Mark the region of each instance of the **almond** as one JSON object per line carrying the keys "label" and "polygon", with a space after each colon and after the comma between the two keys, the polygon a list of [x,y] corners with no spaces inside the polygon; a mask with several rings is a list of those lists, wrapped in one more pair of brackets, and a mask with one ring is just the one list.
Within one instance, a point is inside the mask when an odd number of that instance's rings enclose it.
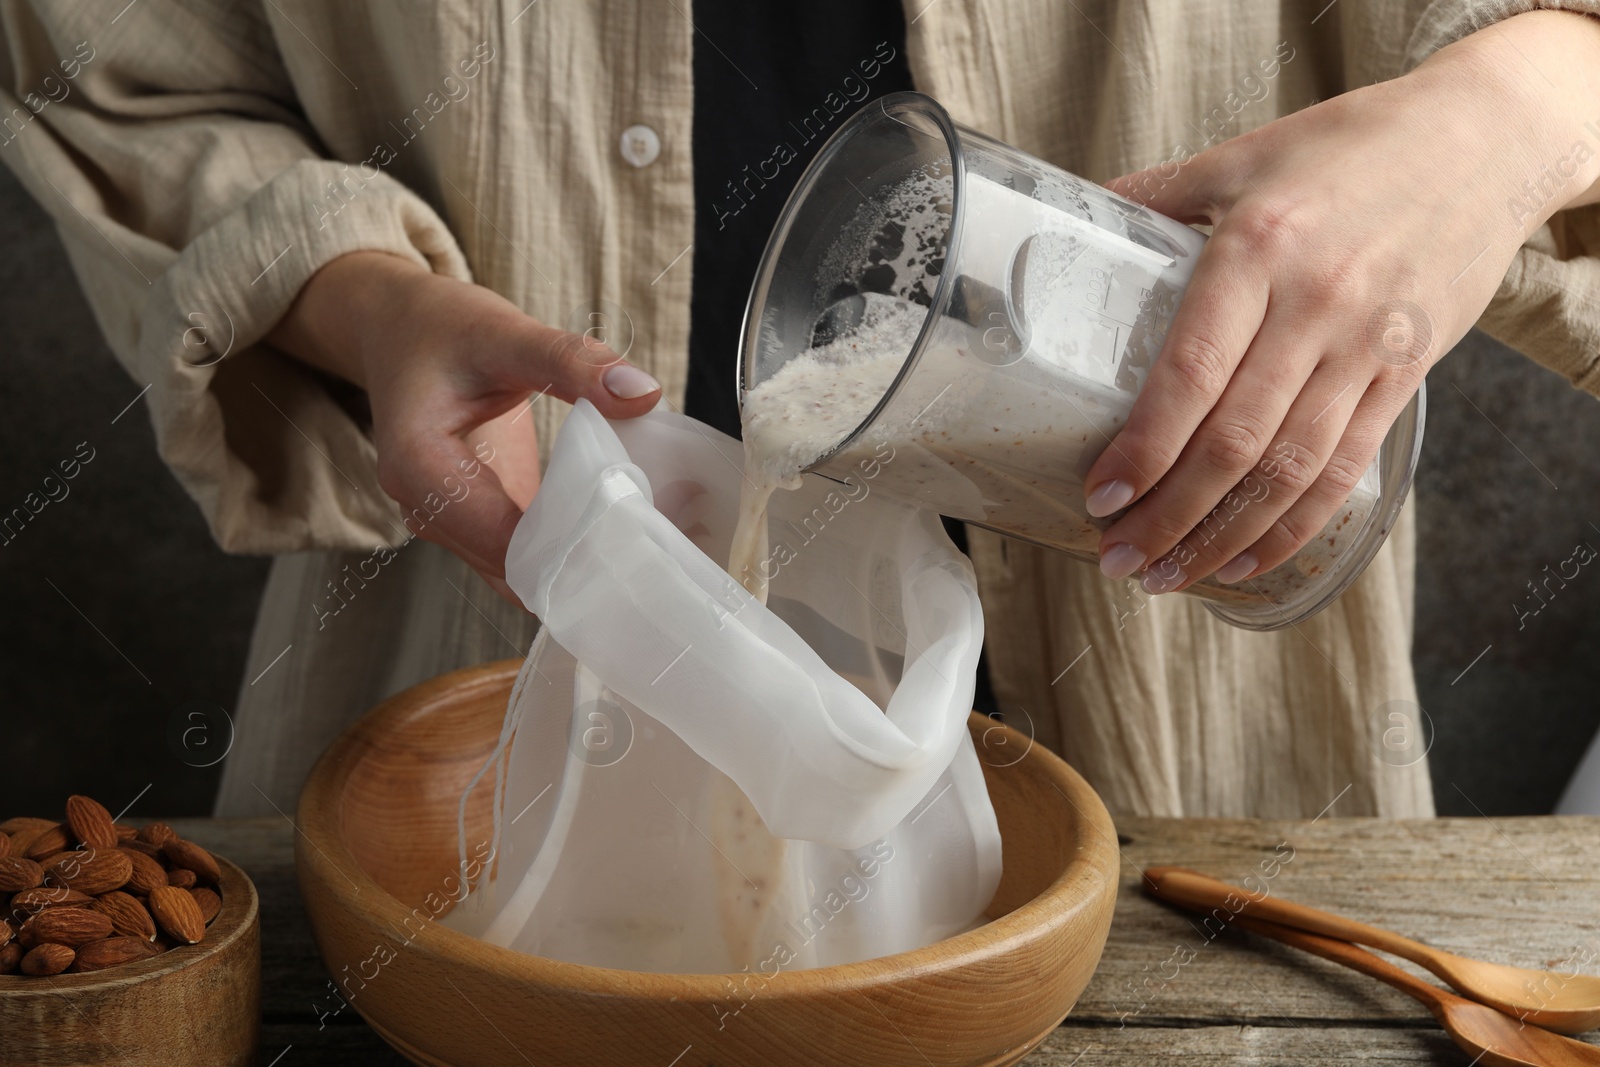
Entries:
{"label": "almond", "polygon": [[167,860],[176,867],[193,871],[200,881],[215,885],[220,881],[221,875],[220,868],[214,858],[206,850],[195,844],[175,837],[162,845],[163,853]]}
{"label": "almond", "polygon": [[63,885],[94,896],[120,888],[127,883],[132,873],[132,862],[128,853],[117,849],[68,851],[53,857],[45,864],[46,876],[52,885]]}
{"label": "almond", "polygon": [[174,867],[167,872],[169,884],[175,887],[187,889],[192,888],[197,885],[198,881],[197,877],[193,871]]}
{"label": "almond", "polygon": [[86,905],[93,899],[86,894],[61,886],[32,888],[18,892],[12,898],[10,904],[13,913],[25,919],[49,907],[64,905]]}
{"label": "almond", "polygon": [[113,820],[108,810],[98,802],[86,796],[72,795],[66,802],[66,821],[72,832],[80,842],[94,849],[111,848],[116,846],[118,838]]}
{"label": "almond", "polygon": [[74,950],[60,944],[44,943],[35,946],[21,958],[20,967],[22,973],[33,976],[48,976],[62,973],[71,965],[75,957]]}
{"label": "almond", "polygon": [[188,890],[199,906],[205,923],[208,925],[214,920],[221,910],[222,901],[220,895],[212,889],[203,887]]}
{"label": "almond", "polygon": [[0,823],[0,833],[14,835],[27,830],[42,830],[57,824],[53,821],[47,819],[28,817],[14,817]]}
{"label": "almond", "polygon": [[94,971],[146,959],[158,954],[160,950],[149,941],[130,936],[118,936],[85,945],[79,949],[70,969],[74,972]]}
{"label": "almond", "polygon": [[19,892],[42,885],[44,878],[44,871],[38,863],[22,857],[10,856],[0,859],[0,892]]}
{"label": "almond", "polygon": [[121,823],[114,823],[114,829],[119,843],[123,843],[137,838],[137,830],[135,827]]}
{"label": "almond", "polygon": [[0,922],[0,948],[10,944],[13,940],[17,932],[9,922]]}
{"label": "almond", "polygon": [[87,907],[58,907],[45,910],[27,921],[17,937],[25,945],[32,946],[44,943],[60,944],[75,949],[92,941],[104,939],[113,933],[113,923],[107,915]]}
{"label": "almond", "polygon": [[32,825],[23,827],[9,834],[9,854],[15,856],[24,856],[35,840],[55,824],[42,820],[38,820],[45,825]]}
{"label": "almond", "polygon": [[205,922],[199,905],[187,890],[169,886],[155,889],[149,896],[149,908],[159,926],[177,942],[195,945],[204,938]]}
{"label": "almond", "polygon": [[165,868],[156,860],[137,851],[126,849],[118,849],[128,857],[132,865],[132,871],[126,886],[129,892],[143,895],[158,887],[168,885],[169,881]]}
{"label": "almond", "polygon": [[157,860],[163,859],[160,847],[137,838],[119,840],[118,847],[133,852],[137,852]]}
{"label": "almond", "polygon": [[28,859],[41,860],[66,850],[70,844],[66,829],[59,824],[54,824],[34,837],[24,853]]}
{"label": "almond", "polygon": [[16,971],[25,952],[20,945],[13,941],[0,949],[0,974],[10,974]]}
{"label": "almond", "polygon": [[176,833],[167,823],[158,821],[149,824],[139,830],[138,835],[139,839],[159,848],[167,842],[178,837]]}
{"label": "almond", "polygon": [[11,838],[7,834],[0,833],[0,858],[3,858],[11,854]]}
{"label": "almond", "polygon": [[134,897],[122,891],[112,891],[95,899],[91,907],[109,918],[114,932],[119,935],[138,937],[152,942],[158,932],[155,923],[147,908]]}
{"label": "almond", "polygon": [[95,898],[86,893],[78,893],[77,889],[70,889],[65,886],[39,886],[34,889],[25,889],[11,898],[11,911],[16,912],[26,912],[30,915],[35,912],[42,912],[48,907],[55,907],[59,904],[87,904]]}

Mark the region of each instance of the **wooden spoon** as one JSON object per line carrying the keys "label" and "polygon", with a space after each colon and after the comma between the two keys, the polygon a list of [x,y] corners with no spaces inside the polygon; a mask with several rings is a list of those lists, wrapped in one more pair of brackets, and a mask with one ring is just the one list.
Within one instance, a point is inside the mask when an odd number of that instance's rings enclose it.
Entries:
{"label": "wooden spoon", "polygon": [[1307,932],[1381,949],[1426,968],[1459,992],[1518,1019],[1561,1033],[1574,1034],[1600,1027],[1600,978],[1520,968],[1461,957],[1420,943],[1393,932],[1270,896],[1257,899],[1250,892],[1180,867],[1157,867],[1145,871],[1145,888],[1155,896],[1207,914],[1220,908],[1223,921],[1238,912]]}
{"label": "wooden spoon", "polygon": [[1241,928],[1312,953],[1380,980],[1421,1001],[1462,1050],[1475,1058],[1472,1063],[1503,1067],[1583,1067],[1600,1064],[1600,1049],[1529,1025],[1486,1005],[1459,997],[1413,976],[1355,945],[1241,915],[1234,920]]}

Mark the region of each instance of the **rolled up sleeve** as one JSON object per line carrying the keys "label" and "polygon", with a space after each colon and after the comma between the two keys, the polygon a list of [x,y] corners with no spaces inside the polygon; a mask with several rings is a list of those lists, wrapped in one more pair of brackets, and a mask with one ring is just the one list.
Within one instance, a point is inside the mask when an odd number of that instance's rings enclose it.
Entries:
{"label": "rolled up sleeve", "polygon": [[[1600,396],[1600,204],[1560,211],[1520,249],[1478,324],[1485,331],[1585,391]],[[1600,0],[1431,0],[1412,15],[1400,71],[1408,71],[1445,46],[1507,18],[1535,10],[1561,10],[1600,18]],[[1591,150],[1600,153],[1600,99],[1593,102],[1596,119],[1588,132]]]}
{"label": "rolled up sleeve", "polygon": [[1409,70],[1442,48],[1471,34],[1512,16],[1538,10],[1568,11],[1588,15],[1600,15],[1600,0],[1430,0],[1412,19],[1404,56],[1404,69]]}
{"label": "rolled up sleeve", "polygon": [[300,108],[265,13],[258,3],[146,0],[109,23],[106,8],[41,2],[0,4],[1,157],[54,219],[95,315],[117,358],[147,395],[161,456],[202,510],[219,545],[233,552],[272,553],[318,548],[370,548],[406,540],[397,510],[377,486],[373,444],[324,377],[262,343],[311,275],[335,257],[357,250],[389,251],[456,278],[469,279],[467,264],[446,225],[431,207],[382,171],[382,161],[330,160]]}

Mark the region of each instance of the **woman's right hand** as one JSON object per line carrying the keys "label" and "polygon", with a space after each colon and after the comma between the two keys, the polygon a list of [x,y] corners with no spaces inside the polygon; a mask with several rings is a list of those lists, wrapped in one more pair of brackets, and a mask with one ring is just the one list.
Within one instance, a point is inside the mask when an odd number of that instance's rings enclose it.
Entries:
{"label": "woman's right hand", "polygon": [[525,417],[528,399],[547,394],[567,403],[586,397],[608,418],[632,418],[650,411],[659,400],[660,384],[593,338],[547,327],[487,288],[445,277],[401,257],[379,252],[355,252],[329,262],[310,279],[267,341],[284,352],[365,389],[370,397],[380,486],[401,505],[409,531],[452,550],[507,597],[503,564],[513,530],[539,486],[539,459],[532,418]]}

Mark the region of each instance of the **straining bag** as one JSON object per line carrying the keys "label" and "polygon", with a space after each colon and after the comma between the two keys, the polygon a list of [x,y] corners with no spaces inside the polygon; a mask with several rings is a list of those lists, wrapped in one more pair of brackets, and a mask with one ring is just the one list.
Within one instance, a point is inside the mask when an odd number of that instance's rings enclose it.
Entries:
{"label": "straining bag", "polygon": [[515,533],[507,560],[508,583],[544,624],[514,687],[498,749],[471,788],[495,790],[496,876],[452,916],[452,924],[501,945],[572,962],[655,971],[712,972],[817,966],[878,956],[926,944],[975,924],[994,893],[1001,872],[998,830],[966,725],[983,631],[974,575],[933,515],[872,493],[877,465],[895,462],[888,450],[843,484],[817,478],[772,500],[769,607],[760,604],[724,572],[743,477],[741,444],[691,419],[665,412],[611,424],[581,400],[558,436],[541,490]]}

